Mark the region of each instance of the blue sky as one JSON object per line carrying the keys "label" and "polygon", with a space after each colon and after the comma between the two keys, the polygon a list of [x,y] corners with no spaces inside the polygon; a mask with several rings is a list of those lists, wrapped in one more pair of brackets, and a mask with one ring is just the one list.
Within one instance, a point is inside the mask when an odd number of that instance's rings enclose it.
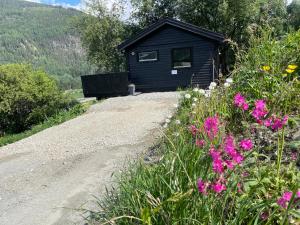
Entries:
{"label": "blue sky", "polygon": [[25,0],[27,1],[40,3],[52,5],[57,5],[70,8],[70,7],[73,8],[79,9],[79,10],[84,8],[84,1],[82,0]]}

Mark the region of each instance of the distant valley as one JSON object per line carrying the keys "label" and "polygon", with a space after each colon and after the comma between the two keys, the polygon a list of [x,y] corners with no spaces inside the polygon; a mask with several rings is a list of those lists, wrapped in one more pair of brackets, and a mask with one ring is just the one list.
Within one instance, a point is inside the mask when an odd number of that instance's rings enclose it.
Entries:
{"label": "distant valley", "polygon": [[74,28],[75,23],[82,14],[82,12],[72,9],[67,9],[60,7],[56,7],[18,0],[0,0],[0,64],[17,63],[30,63],[36,68],[40,68],[56,78],[63,89],[80,88],[80,75],[88,74],[92,72],[92,67],[87,61],[85,52],[81,46],[79,34]]}

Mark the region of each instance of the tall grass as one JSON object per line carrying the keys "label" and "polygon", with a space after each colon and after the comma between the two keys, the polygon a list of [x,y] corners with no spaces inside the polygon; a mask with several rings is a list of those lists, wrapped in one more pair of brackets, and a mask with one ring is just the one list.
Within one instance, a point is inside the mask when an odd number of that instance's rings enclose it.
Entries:
{"label": "tall grass", "polygon": [[[149,225],[156,224],[160,225],[173,224],[215,224],[292,224],[300,221],[299,204],[299,188],[300,180],[299,171],[294,160],[283,163],[282,158],[285,150],[284,137],[285,128],[276,129],[266,128],[263,122],[268,118],[273,118],[273,114],[280,118],[287,114],[298,115],[297,100],[299,94],[297,70],[287,76],[281,76],[290,63],[299,63],[298,53],[293,49],[298,47],[293,44],[298,42],[298,32],[279,42],[273,41],[269,44],[269,39],[258,40],[249,51],[241,60],[233,75],[234,84],[226,88],[222,85],[218,88],[211,91],[206,91],[205,95],[199,90],[187,91],[181,102],[179,110],[167,129],[161,145],[157,151],[157,155],[161,157],[159,162],[146,163],[142,160],[134,163],[117,178],[117,184],[112,191],[108,191],[104,199],[99,201],[99,211],[90,212],[89,223],[94,224],[142,224]],[[228,157],[225,153],[226,139],[230,135],[235,139],[235,147],[242,155],[244,160],[240,163],[236,163],[233,169],[225,166],[224,172],[217,173],[213,165],[212,150],[216,150]],[[252,113],[257,99],[265,100],[268,111],[260,125],[253,117]],[[267,138],[266,132],[271,132],[273,138],[278,138],[277,150],[270,147],[273,154],[264,154],[266,146],[260,144],[260,136]],[[216,135],[212,137],[205,133],[205,125],[209,117],[218,120],[218,130]],[[244,95],[249,106],[248,110],[242,110],[233,104],[234,96],[239,92]],[[251,140],[254,146],[250,151],[242,151],[239,144],[243,140]],[[290,50],[288,58],[281,58],[282,46],[286,46]],[[212,186],[219,182],[227,187],[218,192]],[[199,184],[199,180],[210,185],[203,191]],[[264,71],[260,68],[267,64],[271,69]]]}

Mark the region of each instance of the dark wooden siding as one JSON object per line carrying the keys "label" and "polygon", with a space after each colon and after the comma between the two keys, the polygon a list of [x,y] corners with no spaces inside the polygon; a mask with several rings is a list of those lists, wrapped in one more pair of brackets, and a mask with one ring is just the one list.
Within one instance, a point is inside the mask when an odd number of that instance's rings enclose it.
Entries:
{"label": "dark wooden siding", "polygon": [[[216,54],[216,43],[196,35],[168,25],[166,25],[148,36],[143,40],[136,43],[126,51],[129,63],[130,71],[130,81],[135,84],[138,90],[146,91],[159,90],[174,90],[179,87],[188,87],[191,83],[192,74],[196,74],[198,78],[197,81],[201,83],[200,86],[208,86],[213,78],[213,59]],[[171,75],[172,65],[171,52],[173,48],[181,48],[184,47],[192,47],[193,64],[191,68],[187,68],[177,69],[178,73],[177,75]],[[140,51],[151,51],[153,50],[158,50],[158,61],[154,62],[138,62],[137,56]],[[134,55],[130,54],[134,51]]]}
{"label": "dark wooden siding", "polygon": [[101,74],[89,75],[81,76],[82,85],[83,91],[85,97],[107,97],[118,96],[127,95],[128,93],[128,73],[126,72],[123,72],[119,73],[113,73]]}

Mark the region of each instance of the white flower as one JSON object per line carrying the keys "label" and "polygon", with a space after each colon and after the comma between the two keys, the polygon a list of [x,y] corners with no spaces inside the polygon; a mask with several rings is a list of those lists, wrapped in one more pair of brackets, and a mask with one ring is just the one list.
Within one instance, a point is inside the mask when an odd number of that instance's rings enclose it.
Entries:
{"label": "white flower", "polygon": [[194,97],[193,100],[195,102],[199,101],[197,100],[199,99]]}
{"label": "white flower", "polygon": [[218,85],[214,82],[211,82],[210,85],[212,87],[216,87]]}
{"label": "white flower", "polygon": [[227,88],[231,86],[231,84],[226,82],[225,84],[224,82],[224,87]]}
{"label": "white flower", "polygon": [[178,104],[176,104],[172,105],[176,108],[178,108]]}
{"label": "white flower", "polygon": [[170,119],[166,119],[165,121],[167,124],[170,123]]}
{"label": "white flower", "polygon": [[213,86],[209,86],[209,90],[214,90],[216,88]]}
{"label": "white flower", "polygon": [[173,133],[174,136],[177,137],[180,135],[178,132]]}
{"label": "white flower", "polygon": [[188,99],[192,98],[191,97],[191,95],[189,94],[185,94],[185,98]]}
{"label": "white flower", "polygon": [[192,103],[192,107],[195,107],[197,105],[194,103]]}
{"label": "white flower", "polygon": [[193,90],[194,92],[198,92],[200,90],[198,88],[194,88]]}
{"label": "white flower", "polygon": [[168,126],[167,122],[166,124],[163,125],[163,128],[167,128]]}
{"label": "white flower", "polygon": [[203,95],[205,94],[205,90],[203,89],[199,89],[199,91],[198,92]]}
{"label": "white flower", "polygon": [[209,90],[208,89],[205,93],[205,97],[207,97],[207,98],[211,96],[211,91]]}
{"label": "white flower", "polygon": [[175,122],[177,125],[181,124],[181,121],[180,120],[176,120]]}
{"label": "white flower", "polygon": [[172,118],[172,115],[168,115],[167,118],[170,119]]}
{"label": "white flower", "polygon": [[227,78],[226,81],[226,83],[232,84],[233,83],[233,79],[231,78]]}

